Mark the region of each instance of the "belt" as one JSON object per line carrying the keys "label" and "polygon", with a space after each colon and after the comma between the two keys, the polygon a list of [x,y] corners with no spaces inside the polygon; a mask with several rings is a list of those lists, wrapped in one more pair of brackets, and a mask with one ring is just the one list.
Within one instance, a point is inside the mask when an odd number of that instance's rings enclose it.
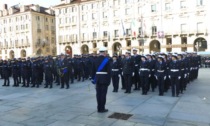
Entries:
{"label": "belt", "polygon": [[182,71],[186,69],[181,69]]}
{"label": "belt", "polygon": [[112,69],[112,71],[119,71],[119,69]]}
{"label": "belt", "polygon": [[180,70],[178,69],[171,69],[172,72],[178,72]]}
{"label": "belt", "polygon": [[106,72],[96,72],[96,74],[109,74]]}
{"label": "belt", "polygon": [[134,65],[137,66],[138,66],[138,64]]}
{"label": "belt", "polygon": [[144,71],[148,71],[150,70],[146,68],[142,68],[139,70]]}
{"label": "belt", "polygon": [[157,70],[157,72],[164,72],[164,70]]}

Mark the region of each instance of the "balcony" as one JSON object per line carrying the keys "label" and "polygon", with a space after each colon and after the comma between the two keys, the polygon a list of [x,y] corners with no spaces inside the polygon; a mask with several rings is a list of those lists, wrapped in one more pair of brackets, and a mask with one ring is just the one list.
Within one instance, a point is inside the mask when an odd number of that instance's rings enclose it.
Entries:
{"label": "balcony", "polygon": [[51,31],[51,34],[55,34],[55,31]]}

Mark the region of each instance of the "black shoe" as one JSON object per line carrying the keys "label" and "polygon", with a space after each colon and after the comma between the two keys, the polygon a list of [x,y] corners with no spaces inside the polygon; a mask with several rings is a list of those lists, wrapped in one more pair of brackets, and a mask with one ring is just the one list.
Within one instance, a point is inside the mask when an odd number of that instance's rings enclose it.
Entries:
{"label": "black shoe", "polygon": [[59,88],[61,89],[65,88],[63,87]]}
{"label": "black shoe", "polygon": [[69,87],[66,87],[66,89],[69,89]]}
{"label": "black shoe", "polygon": [[3,85],[1,86],[5,86],[7,85]]}
{"label": "black shoe", "polygon": [[97,112],[102,113],[108,112],[108,109],[105,109]]}
{"label": "black shoe", "polygon": [[139,90],[136,88],[132,89],[135,90]]}
{"label": "black shoe", "polygon": [[25,87],[25,85],[22,85],[22,87]]}
{"label": "black shoe", "polygon": [[123,93],[129,93],[127,91]]}
{"label": "black shoe", "polygon": [[48,88],[48,86],[43,87],[46,88]]}

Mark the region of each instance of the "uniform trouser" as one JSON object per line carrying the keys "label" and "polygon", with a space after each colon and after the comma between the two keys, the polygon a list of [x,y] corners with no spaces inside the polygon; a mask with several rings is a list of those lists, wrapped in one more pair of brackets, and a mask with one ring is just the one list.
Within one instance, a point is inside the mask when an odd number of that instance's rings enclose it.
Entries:
{"label": "uniform trouser", "polygon": [[126,89],[126,92],[131,92],[131,83],[132,75],[130,74],[125,74],[123,75]]}
{"label": "uniform trouser", "polygon": [[180,91],[180,87],[179,84],[180,86],[178,77],[171,77],[171,86],[172,92],[172,96],[175,96],[175,92],[177,97],[178,96]]}
{"label": "uniform trouser", "polygon": [[112,75],[112,82],[114,90],[112,91],[118,91],[119,85],[119,76],[117,75]]}
{"label": "uniform trouser", "polygon": [[69,76],[71,83],[74,83],[74,74],[73,73],[69,73]]}
{"label": "uniform trouser", "polygon": [[135,89],[140,89],[141,85],[138,71],[135,71],[135,73],[133,77],[132,77],[134,85],[135,85]]}
{"label": "uniform trouser", "polygon": [[39,73],[36,71],[37,72],[32,72],[34,73],[33,78],[33,87],[36,87],[34,86],[39,87],[40,83],[39,77]]}
{"label": "uniform trouser", "polygon": [[125,87],[125,82],[124,77],[121,73],[121,79],[122,89],[125,89],[126,85]]}
{"label": "uniform trouser", "polygon": [[0,78],[2,79],[3,78],[2,71],[0,68]]}
{"label": "uniform trouser", "polygon": [[3,76],[4,78],[4,84],[5,86],[9,86],[10,84],[9,75],[5,75]]}
{"label": "uniform trouser", "polygon": [[154,74],[152,74],[149,78],[148,87],[148,91],[149,91],[151,87],[153,92],[155,89],[156,84],[156,80]]}
{"label": "uniform trouser", "polygon": [[69,88],[69,86],[68,79],[69,81],[68,77],[69,78],[68,74],[65,74],[59,78],[61,78],[61,88],[64,88],[64,85],[68,86],[66,87]]}
{"label": "uniform trouser", "polygon": [[140,78],[142,86],[142,94],[147,94],[148,88],[149,77],[147,76],[140,76]]}
{"label": "uniform trouser", "polygon": [[46,87],[48,87],[48,84],[52,89],[52,86],[53,78],[51,73],[46,73],[45,75]]}
{"label": "uniform trouser", "polygon": [[164,93],[164,83],[165,85],[164,81],[165,83],[164,76],[159,76],[157,82],[159,91],[159,95],[163,95]]}
{"label": "uniform trouser", "polygon": [[106,84],[97,83],[96,86],[96,97],[98,106],[97,107],[98,111],[102,111],[105,110],[106,98],[108,87],[108,85]]}
{"label": "uniform trouser", "polygon": [[184,85],[185,81],[184,83],[185,77],[184,79],[184,74],[182,74],[180,80],[179,79],[180,87],[180,91],[182,94],[184,89]]}
{"label": "uniform trouser", "polygon": [[19,72],[18,77],[18,82],[21,83],[22,74],[23,73]]}
{"label": "uniform trouser", "polygon": [[171,85],[171,82],[169,77],[167,76],[166,75],[166,79],[164,83],[164,90],[166,93]]}
{"label": "uniform trouser", "polygon": [[13,74],[14,86],[19,86],[18,75],[17,74]]}

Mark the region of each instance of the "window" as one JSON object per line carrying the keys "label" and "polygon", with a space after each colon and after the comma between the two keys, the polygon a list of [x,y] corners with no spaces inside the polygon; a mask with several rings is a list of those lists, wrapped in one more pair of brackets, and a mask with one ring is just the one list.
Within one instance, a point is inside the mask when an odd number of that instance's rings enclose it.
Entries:
{"label": "window", "polygon": [[139,27],[138,31],[139,35],[142,35],[142,27]]}
{"label": "window", "polygon": [[49,30],[49,26],[47,24],[45,27],[45,30]]}
{"label": "window", "polygon": [[197,6],[203,6],[203,0],[197,0]]}
{"label": "window", "polygon": [[114,17],[118,16],[118,10],[115,10],[114,13]]}
{"label": "window", "polygon": [[114,0],[114,5],[117,6],[118,4],[118,0]]}
{"label": "window", "polygon": [[96,13],[92,13],[92,18],[93,20],[96,19]]}
{"label": "window", "polygon": [[204,32],[204,27],[203,22],[198,22],[197,25],[197,33],[201,33]]}
{"label": "window", "polygon": [[107,31],[104,31],[103,33],[103,37],[107,37],[108,33],[107,35]]}
{"label": "window", "polygon": [[48,22],[48,18],[46,18],[45,21]]}
{"label": "window", "polygon": [[107,13],[105,12],[103,12],[103,18],[107,18]]}
{"label": "window", "polygon": [[93,32],[93,38],[96,38],[97,37],[97,33],[95,32]]}
{"label": "window", "polygon": [[26,29],[28,29],[28,24],[26,24]]}
{"label": "window", "polygon": [[76,10],[76,8],[74,7],[72,7],[72,12],[75,12]]}
{"label": "window", "polygon": [[180,1],[180,7],[181,9],[186,8],[186,1]]}
{"label": "window", "polygon": [[105,5],[105,2],[102,2],[102,7],[106,6]]}
{"label": "window", "polygon": [[181,24],[181,33],[186,33],[187,29],[187,28],[186,24]]}
{"label": "window", "polygon": [[171,8],[170,7],[170,3],[165,3],[165,10],[170,10]]}
{"label": "window", "polygon": [[18,26],[16,26],[16,30],[18,30]]}
{"label": "window", "polygon": [[131,34],[131,29],[126,29],[126,35],[130,36]]}
{"label": "window", "polygon": [[76,22],[76,19],[74,15],[72,18],[72,22]]}
{"label": "window", "polygon": [[126,16],[127,15],[131,14],[130,11],[131,13],[131,9],[130,8],[126,8],[125,11]]}
{"label": "window", "polygon": [[151,12],[156,12],[156,5],[151,5]]}
{"label": "window", "polygon": [[52,18],[51,22],[53,23],[54,21]]}
{"label": "window", "polygon": [[65,13],[69,12],[68,11],[68,8],[65,8]]}
{"label": "window", "polygon": [[131,3],[133,1],[129,0],[125,0],[126,5],[127,3]]}
{"label": "window", "polygon": [[84,10],[85,9],[85,5],[82,5],[81,9]]}
{"label": "window", "polygon": [[152,35],[156,35],[157,31],[157,26],[152,26]]}
{"label": "window", "polygon": [[114,30],[115,37],[119,37],[119,30]]}

